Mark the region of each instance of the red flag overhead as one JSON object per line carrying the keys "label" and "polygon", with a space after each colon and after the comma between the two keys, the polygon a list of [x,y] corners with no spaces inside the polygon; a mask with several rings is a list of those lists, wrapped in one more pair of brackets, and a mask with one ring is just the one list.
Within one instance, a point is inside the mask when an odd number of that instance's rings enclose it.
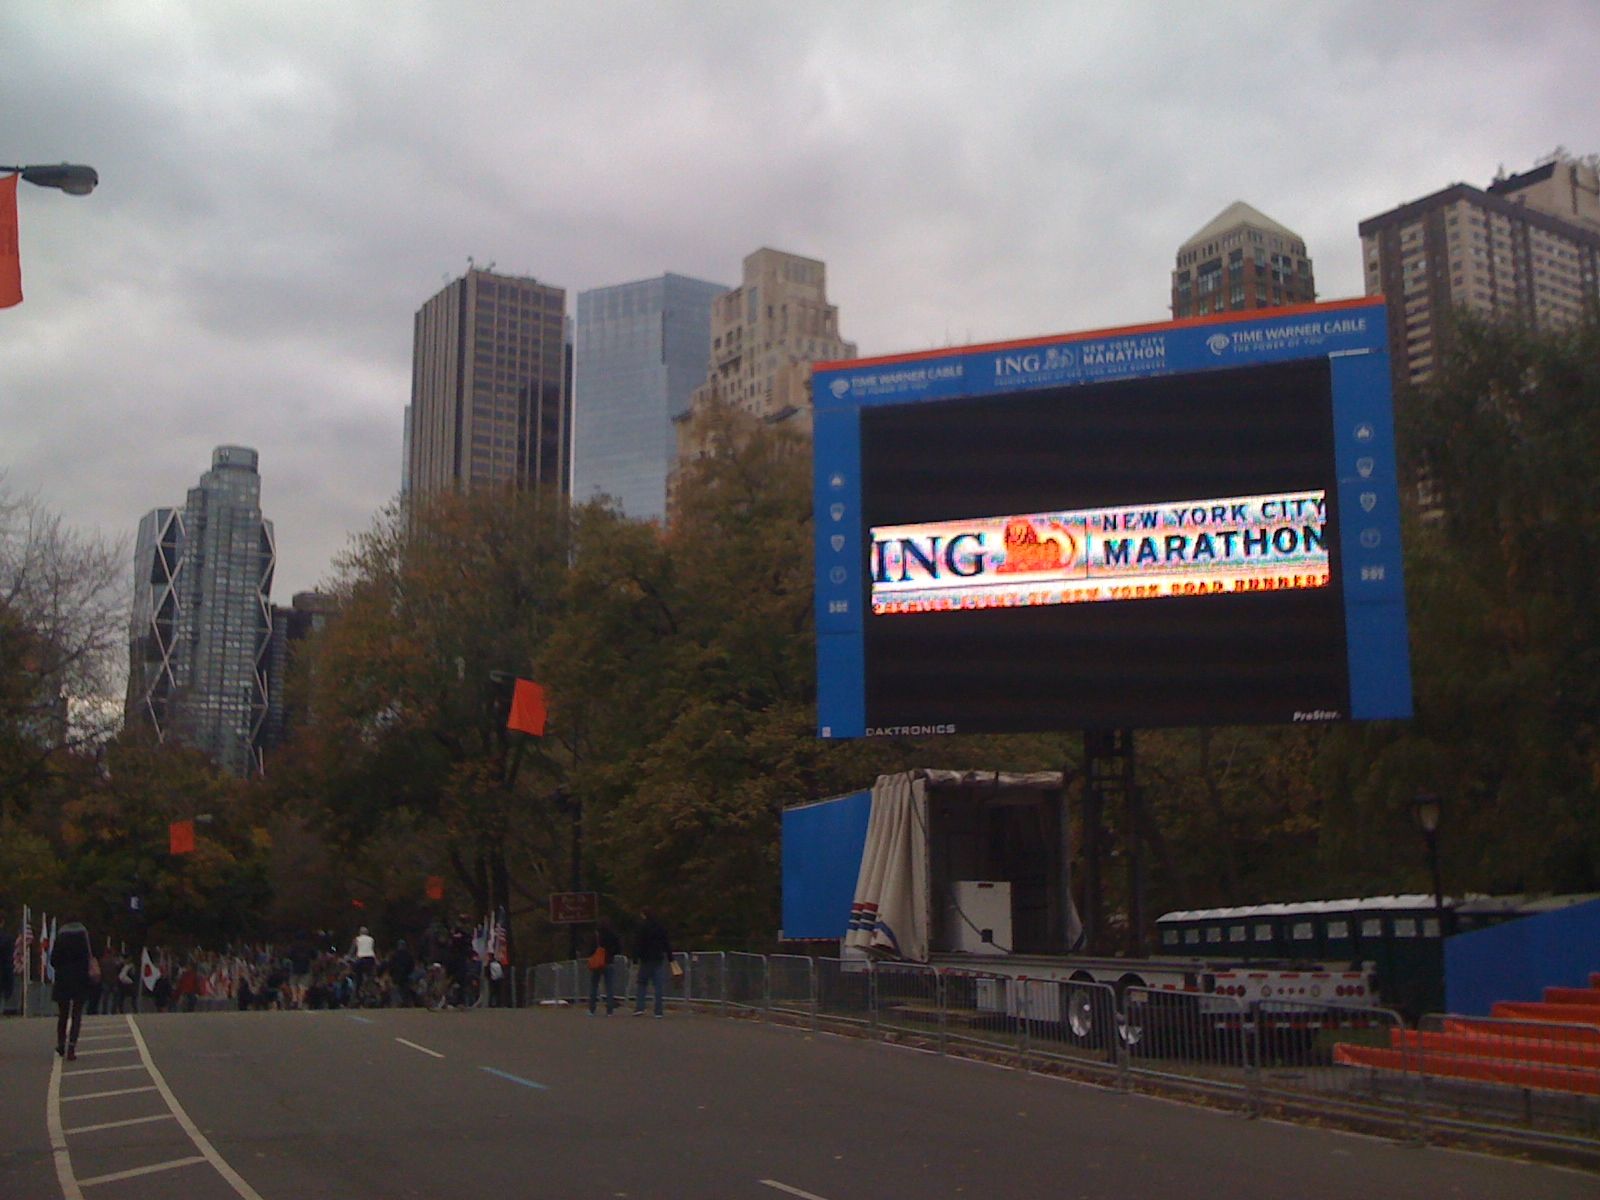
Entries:
{"label": "red flag overhead", "polygon": [[516,680],[510,713],[507,722],[507,728],[538,736],[544,735],[547,715],[544,687],[535,682],[520,678]]}
{"label": "red flag overhead", "polygon": [[192,853],[195,849],[195,826],[192,820],[172,822],[169,827],[169,852],[174,855]]}
{"label": "red flag overhead", "polygon": [[17,202],[16,198],[19,175],[13,174],[0,179],[0,309],[21,303],[22,297]]}

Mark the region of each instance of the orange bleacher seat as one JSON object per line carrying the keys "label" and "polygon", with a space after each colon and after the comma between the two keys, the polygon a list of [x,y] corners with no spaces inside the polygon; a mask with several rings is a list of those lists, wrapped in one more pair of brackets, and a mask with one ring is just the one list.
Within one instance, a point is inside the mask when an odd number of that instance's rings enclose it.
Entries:
{"label": "orange bleacher seat", "polygon": [[1422,1072],[1430,1076],[1486,1082],[1568,1093],[1600,1095],[1600,1070],[1574,1069],[1460,1055],[1421,1054],[1413,1050],[1398,1050],[1346,1044],[1334,1047],[1334,1061],[1340,1064],[1411,1073]]}
{"label": "orange bleacher seat", "polygon": [[1559,1004],[1580,1004],[1600,1007],[1600,989],[1553,986],[1544,988],[1543,998],[1544,1002]]}

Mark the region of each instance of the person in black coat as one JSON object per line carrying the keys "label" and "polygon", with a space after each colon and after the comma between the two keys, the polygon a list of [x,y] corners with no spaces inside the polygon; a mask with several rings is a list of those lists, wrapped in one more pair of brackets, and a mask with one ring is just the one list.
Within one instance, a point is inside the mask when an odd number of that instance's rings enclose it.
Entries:
{"label": "person in black coat", "polygon": [[666,929],[648,908],[640,912],[641,922],[636,934],[635,954],[638,964],[638,974],[636,1003],[633,1016],[644,1016],[648,986],[653,984],[655,989],[654,1016],[663,1017],[663,1002],[668,968],[673,952],[669,935]]}
{"label": "person in black coat", "polygon": [[88,932],[81,922],[72,922],[59,928],[50,952],[50,964],[56,974],[51,996],[58,1008],[56,1052],[70,1060],[76,1060],[76,1045],[81,1027],[84,1005],[92,990],[91,963],[95,962]]}

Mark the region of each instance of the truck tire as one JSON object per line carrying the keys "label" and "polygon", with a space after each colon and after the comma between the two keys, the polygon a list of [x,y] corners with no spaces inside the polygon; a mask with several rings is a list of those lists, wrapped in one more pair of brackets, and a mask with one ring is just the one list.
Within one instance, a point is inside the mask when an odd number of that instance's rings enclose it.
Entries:
{"label": "truck tire", "polygon": [[1102,1049],[1111,1044],[1116,1028],[1116,1015],[1111,995],[1104,988],[1096,986],[1073,986],[1074,983],[1094,985],[1094,980],[1086,973],[1078,973],[1063,985],[1063,1020],[1064,1032],[1070,1044],[1084,1049]]}
{"label": "truck tire", "polygon": [[[1136,974],[1126,974],[1117,981],[1116,992],[1118,1007],[1116,1018],[1118,1038],[1129,1051],[1137,1048],[1144,1039],[1147,1020],[1146,1005],[1149,999],[1144,980]],[[1136,1002],[1130,1000],[1129,991],[1138,991],[1144,994]]]}

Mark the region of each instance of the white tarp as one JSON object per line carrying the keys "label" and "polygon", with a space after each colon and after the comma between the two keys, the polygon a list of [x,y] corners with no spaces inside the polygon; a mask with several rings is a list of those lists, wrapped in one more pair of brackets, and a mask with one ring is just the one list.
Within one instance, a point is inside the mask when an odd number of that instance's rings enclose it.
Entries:
{"label": "white tarp", "polygon": [[853,902],[850,923],[843,943],[847,952],[851,950],[875,956],[927,961],[929,945],[927,902],[928,890],[927,807],[926,782],[921,772],[879,776],[873,787],[871,815]]}
{"label": "white tarp", "polygon": [[[980,789],[999,791],[1059,792],[1063,777],[1058,773],[963,772],[927,769],[879,776],[872,790],[872,808],[843,949],[847,956],[895,957],[912,961],[928,961],[931,939],[928,797],[929,789]],[[1067,947],[1078,949],[1084,929],[1071,898],[1066,899]]]}

